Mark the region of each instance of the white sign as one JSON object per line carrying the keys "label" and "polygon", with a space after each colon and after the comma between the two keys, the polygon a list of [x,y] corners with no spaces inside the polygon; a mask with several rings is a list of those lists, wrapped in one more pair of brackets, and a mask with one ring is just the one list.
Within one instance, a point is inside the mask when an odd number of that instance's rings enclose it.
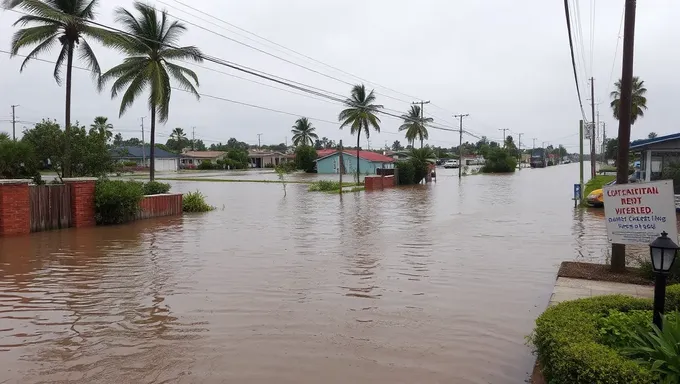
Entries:
{"label": "white sign", "polygon": [[606,223],[609,241],[616,244],[642,244],[647,245],[665,231],[671,239],[677,240],[678,235],[676,223],[676,215],[673,184],[672,180],[653,182],[605,186],[603,191]]}

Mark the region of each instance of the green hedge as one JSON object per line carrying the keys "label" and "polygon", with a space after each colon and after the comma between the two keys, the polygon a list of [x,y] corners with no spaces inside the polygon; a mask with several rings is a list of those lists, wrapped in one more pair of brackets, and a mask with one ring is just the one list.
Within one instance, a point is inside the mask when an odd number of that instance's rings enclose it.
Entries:
{"label": "green hedge", "polygon": [[170,184],[155,181],[151,181],[144,184],[144,195],[152,195],[165,194],[169,192],[170,188]]}
{"label": "green hedge", "polygon": [[106,180],[100,180],[96,182],[95,197],[95,217],[97,224],[118,224],[133,220],[139,209],[139,204],[144,195],[144,188],[143,183],[134,181]]}
{"label": "green hedge", "polygon": [[[599,330],[598,323],[602,317],[607,316],[611,310],[625,312],[633,310],[652,310],[652,301],[647,299],[639,299],[626,296],[616,295],[614,296],[604,296],[565,302],[547,309],[536,321],[536,327],[531,337],[531,342],[535,347],[543,373],[548,382],[552,384],[654,384],[659,379],[647,369],[634,361],[621,355],[614,349],[605,345]],[[680,285],[669,286],[667,292],[666,311],[674,310],[680,307]]]}

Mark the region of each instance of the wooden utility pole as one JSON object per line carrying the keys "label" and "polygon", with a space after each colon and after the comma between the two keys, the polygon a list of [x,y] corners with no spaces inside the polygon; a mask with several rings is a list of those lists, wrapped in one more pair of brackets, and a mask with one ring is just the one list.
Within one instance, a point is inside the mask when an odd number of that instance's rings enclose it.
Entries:
{"label": "wooden utility pole", "polygon": [[[634,43],[636,8],[636,0],[626,0],[625,7],[624,34],[620,101],[618,118],[619,122],[618,137],[617,172],[617,184],[628,184],[630,134],[631,122],[632,96],[632,91],[634,60]],[[625,244],[612,244],[611,270],[617,272],[622,272],[626,270],[625,259]]]}
{"label": "wooden utility pole", "polygon": [[459,118],[460,123],[459,128],[459,168],[458,166],[459,174],[459,179],[462,178],[462,171],[464,159],[463,158],[462,136],[463,132],[463,118],[469,116],[469,114],[460,114],[458,115],[454,115],[455,118]]}
{"label": "wooden utility pole", "polygon": [[522,170],[521,169],[521,160],[522,156],[521,149],[521,138],[523,134],[524,133],[518,133],[518,169]]}
{"label": "wooden utility pole", "polygon": [[591,178],[595,178],[596,174],[596,122],[595,111],[594,88],[594,78],[591,77],[591,110],[592,114],[590,138],[591,142]]}
{"label": "wooden utility pole", "polygon": [[261,143],[261,138],[262,134],[260,133],[261,134],[257,134],[258,138],[258,150],[260,149]]}
{"label": "wooden utility pole", "polygon": [[[420,112],[420,123],[424,125],[424,106],[425,104],[429,104],[430,102],[429,100],[425,101],[426,100],[423,100],[419,101],[412,102],[413,106],[414,105],[420,104],[421,107]],[[423,146],[423,141],[421,141],[421,149]]]}
{"label": "wooden utility pole", "polygon": [[16,116],[15,111],[16,107],[19,107],[19,105],[11,105],[12,111],[12,124],[13,136],[13,140],[16,141]]}
{"label": "wooden utility pole", "polygon": [[503,147],[505,150],[506,146],[506,139],[507,141],[506,132],[510,129],[503,128],[502,129],[498,129],[498,130],[503,132]]}
{"label": "wooden utility pole", "polygon": [[603,162],[606,166],[607,163],[606,154],[606,122],[602,122],[602,158]]}
{"label": "wooden utility pole", "polygon": [[[340,188],[342,191],[343,177],[344,166],[343,157],[343,144],[342,140],[340,140],[339,145],[339,178]],[[342,195],[342,194],[343,193],[339,194]]]}
{"label": "wooden utility pole", "polygon": [[192,151],[195,151],[195,127],[192,127],[192,141],[191,145]]}
{"label": "wooden utility pole", "polygon": [[142,143],[142,151],[143,163],[143,167],[146,167],[145,145],[144,140],[145,140],[144,133],[144,118],[146,117],[141,117],[141,123]]}

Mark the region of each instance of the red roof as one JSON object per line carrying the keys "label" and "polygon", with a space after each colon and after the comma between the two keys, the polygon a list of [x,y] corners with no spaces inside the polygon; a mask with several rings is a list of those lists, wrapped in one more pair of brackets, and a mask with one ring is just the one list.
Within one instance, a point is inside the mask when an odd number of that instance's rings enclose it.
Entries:
{"label": "red roof", "polygon": [[[359,157],[370,162],[391,163],[395,161],[393,158],[383,155],[379,153],[368,151],[359,151]],[[323,150],[317,150],[318,159],[324,158],[337,153],[339,151],[332,149],[325,149]],[[347,150],[342,152],[348,156],[356,157],[356,151],[351,150]]]}

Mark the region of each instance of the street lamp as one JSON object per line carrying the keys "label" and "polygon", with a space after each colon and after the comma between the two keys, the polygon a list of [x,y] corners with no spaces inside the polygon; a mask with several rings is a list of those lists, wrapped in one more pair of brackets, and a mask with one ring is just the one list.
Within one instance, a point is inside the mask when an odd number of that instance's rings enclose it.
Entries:
{"label": "street lamp", "polygon": [[650,243],[650,253],[653,271],[656,276],[654,294],[654,308],[653,321],[661,330],[662,326],[661,316],[664,312],[667,277],[675,261],[677,251],[680,247],[670,238],[664,230],[659,237]]}

